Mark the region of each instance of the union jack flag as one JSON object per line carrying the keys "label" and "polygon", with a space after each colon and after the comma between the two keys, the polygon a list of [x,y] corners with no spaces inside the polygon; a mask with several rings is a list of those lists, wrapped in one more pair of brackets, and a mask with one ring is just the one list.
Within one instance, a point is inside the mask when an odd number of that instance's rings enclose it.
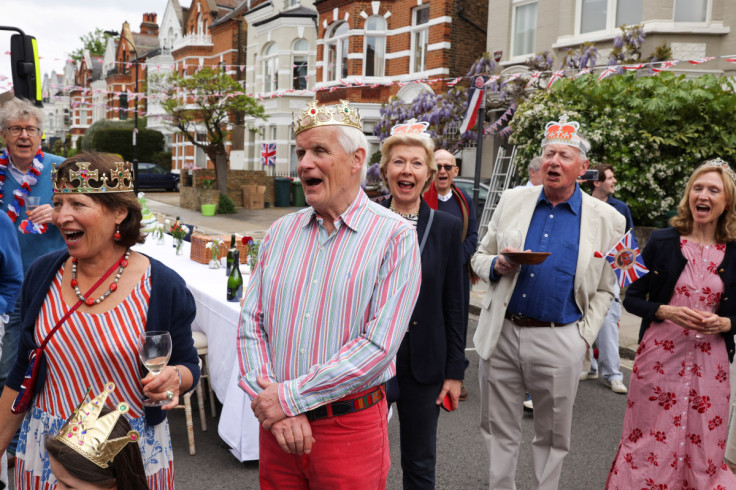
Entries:
{"label": "union jack flag", "polygon": [[608,260],[616,275],[620,286],[622,288],[632,283],[649,272],[645,265],[639,251],[637,240],[630,229],[619,242],[612,248],[607,253],[605,257]]}
{"label": "union jack flag", "polygon": [[269,165],[273,166],[276,162],[276,143],[261,143],[261,161],[262,165]]}

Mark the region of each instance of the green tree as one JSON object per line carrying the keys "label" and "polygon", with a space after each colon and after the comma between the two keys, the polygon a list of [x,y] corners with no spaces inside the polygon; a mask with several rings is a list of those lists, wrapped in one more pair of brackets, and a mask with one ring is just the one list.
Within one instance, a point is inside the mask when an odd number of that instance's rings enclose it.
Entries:
{"label": "green tree", "polygon": [[[185,76],[174,73],[165,78],[162,106],[169,117],[168,124],[182,135],[188,141],[195,146],[200,147],[214,164],[218,187],[221,193],[227,194],[227,179],[229,164],[229,156],[225,145],[228,135],[227,124],[232,122],[236,116],[266,119],[263,106],[256,100],[243,92],[243,87],[235,80],[222,71],[206,67],[193,75]],[[207,135],[207,141],[199,141],[196,137],[197,130],[204,130]]]}
{"label": "green tree", "polygon": [[560,81],[550,90],[537,92],[519,107],[511,123],[513,131],[510,141],[517,145],[518,161],[524,164],[539,154],[544,127],[548,121],[557,120],[563,112],[581,124],[581,130],[591,141],[592,149],[588,156],[592,163],[609,163],[615,166],[618,183],[617,197],[627,202],[638,225],[664,225],[663,215],[676,208],[688,177],[698,164],[707,158],[720,157],[732,162],[736,160],[736,94],[728,78],[708,75],[693,79],[666,71],[656,76],[638,76],[632,73],[607,78],[598,82],[595,74]]}
{"label": "green tree", "polygon": [[82,59],[84,49],[87,49],[91,55],[101,57],[104,55],[108,40],[113,36],[106,34],[101,28],[96,28],[95,30],[79,37],[81,42],[82,40],[83,47],[75,50],[70,54],[71,58],[77,61]]}

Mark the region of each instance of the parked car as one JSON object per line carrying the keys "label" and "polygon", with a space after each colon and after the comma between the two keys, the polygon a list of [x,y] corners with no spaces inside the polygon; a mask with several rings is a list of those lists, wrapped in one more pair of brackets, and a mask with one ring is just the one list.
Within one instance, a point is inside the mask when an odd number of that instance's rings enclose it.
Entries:
{"label": "parked car", "polygon": [[180,176],[165,169],[160,165],[152,163],[138,163],[138,187],[141,189],[165,189],[168,191],[179,191]]}
{"label": "parked car", "polygon": [[[474,178],[457,177],[453,179],[453,183],[459,188],[467,193],[472,200],[473,196]],[[476,207],[476,214],[479,221],[481,219],[482,213],[489,191],[489,187],[488,183],[481,182],[479,192],[479,201]]]}

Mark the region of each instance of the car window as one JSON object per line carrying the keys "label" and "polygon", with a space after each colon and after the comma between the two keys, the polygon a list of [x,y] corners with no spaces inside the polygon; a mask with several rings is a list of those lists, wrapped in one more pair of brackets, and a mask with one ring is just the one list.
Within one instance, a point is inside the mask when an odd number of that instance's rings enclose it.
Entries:
{"label": "car window", "polygon": [[161,167],[156,165],[151,167],[151,173],[153,174],[162,175],[166,173],[166,171]]}

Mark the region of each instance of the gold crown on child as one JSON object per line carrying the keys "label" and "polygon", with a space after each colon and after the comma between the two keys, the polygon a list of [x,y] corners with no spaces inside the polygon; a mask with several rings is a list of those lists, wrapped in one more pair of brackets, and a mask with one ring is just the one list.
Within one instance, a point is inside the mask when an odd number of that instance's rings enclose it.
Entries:
{"label": "gold crown on child", "polygon": [[115,410],[103,416],[99,416],[109,394],[116,388],[113,382],[107,382],[103,391],[95,398],[87,402],[86,401],[92,388],[88,388],[83,400],[55,437],[59,441],[72,448],[86,458],[102,468],[107,468],[110,461],[129,443],[137,443],[140,438],[140,432],[133,430],[128,431],[126,436],[113,439],[108,439],[120,416],[129,411],[129,405],[124,402],[119,403]]}
{"label": "gold crown on child", "polygon": [[353,127],[362,131],[362,122],[358,109],[349,105],[348,101],[344,100],[340,100],[340,104],[332,105],[318,105],[318,101],[314,100],[307,103],[307,106],[301,110],[300,114],[292,113],[294,119],[293,126],[295,136],[302,132],[316,127],[332,125],[339,125]]}
{"label": "gold crown on child", "polygon": [[[69,170],[68,175],[68,180],[64,177],[57,179],[57,173],[56,164],[53,164],[52,171],[53,193],[81,193],[83,194],[102,193],[129,192],[134,190],[132,166],[130,162],[115,162],[115,168],[110,172],[110,176],[103,172],[100,177],[100,170],[96,169],[92,170],[89,169],[90,162],[75,162],[77,170]],[[77,182],[76,186],[73,182]]]}

